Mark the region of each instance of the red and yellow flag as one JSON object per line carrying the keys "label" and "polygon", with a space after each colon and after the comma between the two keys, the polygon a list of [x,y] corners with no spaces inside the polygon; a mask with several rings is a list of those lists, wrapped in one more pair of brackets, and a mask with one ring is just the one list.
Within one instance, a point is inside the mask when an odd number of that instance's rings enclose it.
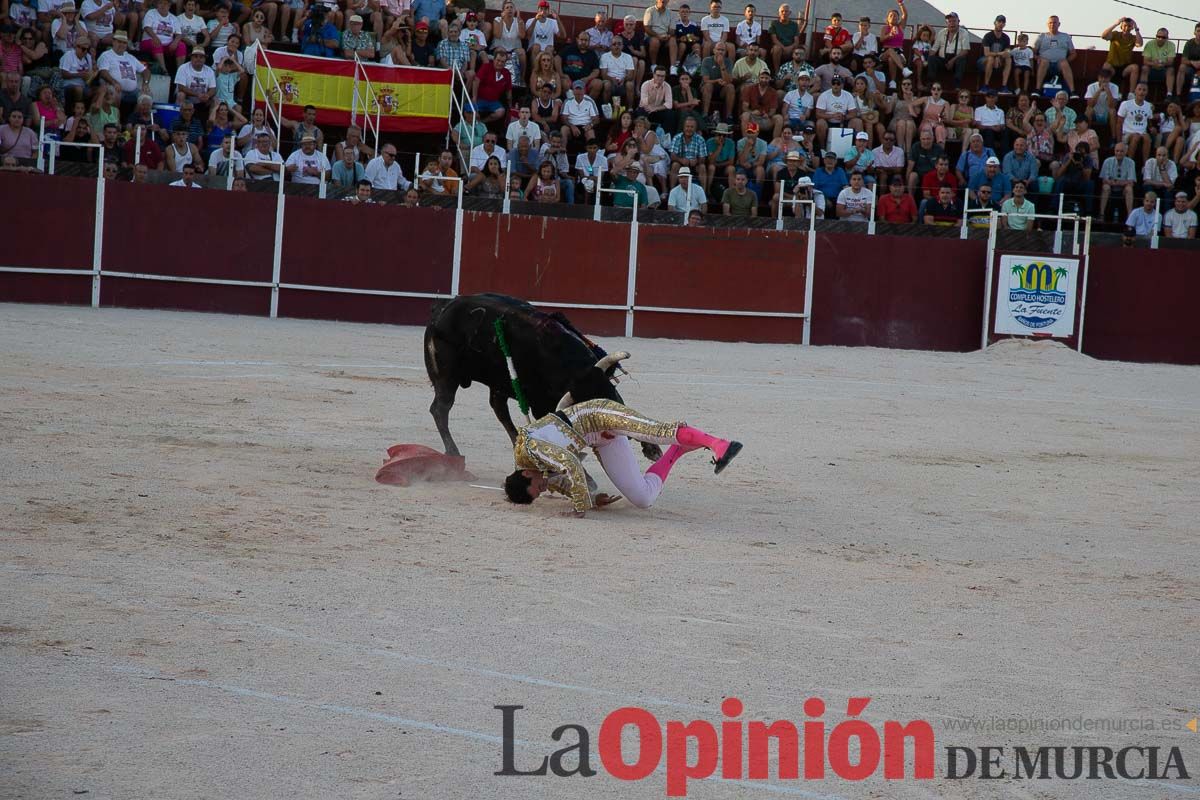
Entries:
{"label": "red and yellow flag", "polygon": [[[273,106],[283,94],[283,115],[293,119],[300,118],[304,105],[316,106],[318,124],[345,126],[350,124],[354,101],[356,63],[350,60],[301,55],[259,49],[256,56],[257,87],[255,93],[255,102],[268,100]],[[451,72],[445,69],[363,64],[358,67],[358,113],[360,126],[362,116],[369,112],[372,118],[379,112],[380,130],[387,132],[441,133],[447,130],[450,104]]]}

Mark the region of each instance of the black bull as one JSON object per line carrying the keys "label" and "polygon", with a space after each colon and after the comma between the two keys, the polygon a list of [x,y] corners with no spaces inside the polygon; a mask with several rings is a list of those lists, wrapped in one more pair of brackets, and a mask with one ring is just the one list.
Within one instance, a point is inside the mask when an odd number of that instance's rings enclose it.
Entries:
{"label": "black bull", "polygon": [[[526,302],[505,295],[486,293],[435,302],[424,336],[424,360],[436,395],[430,409],[448,455],[461,455],[447,425],[458,387],[467,388],[474,380],[489,387],[490,405],[512,441],[518,432],[511,419],[507,400],[515,399],[505,359],[495,335],[494,322],[500,319],[522,389],[534,419],[552,412],[568,389],[576,402],[599,398],[625,402],[609,379],[615,366],[604,377],[593,367],[606,353],[588,341],[562,314],[541,312]],[[645,456],[655,460],[662,452],[656,445],[642,445]]]}

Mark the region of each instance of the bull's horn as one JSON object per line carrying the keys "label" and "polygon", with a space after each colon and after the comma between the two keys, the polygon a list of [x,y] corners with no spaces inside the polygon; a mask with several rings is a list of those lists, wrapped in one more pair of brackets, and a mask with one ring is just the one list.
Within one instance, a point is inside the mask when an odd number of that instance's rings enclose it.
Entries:
{"label": "bull's horn", "polygon": [[571,406],[575,403],[574,399],[570,392],[566,392],[561,399],[555,409],[560,411]]}
{"label": "bull's horn", "polygon": [[620,363],[620,361],[631,358],[631,353],[624,351],[620,351],[615,353],[607,355],[596,363],[596,367],[605,373],[611,367]]}

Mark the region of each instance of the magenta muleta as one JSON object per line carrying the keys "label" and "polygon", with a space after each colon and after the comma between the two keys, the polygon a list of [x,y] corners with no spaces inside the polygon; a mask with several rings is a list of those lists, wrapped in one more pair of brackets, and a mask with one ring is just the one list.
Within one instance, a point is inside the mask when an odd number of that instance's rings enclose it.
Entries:
{"label": "magenta muleta", "polygon": [[[597,748],[601,768],[611,776],[624,781],[641,781],[654,773],[665,763],[666,793],[668,797],[686,797],[689,781],[716,777],[741,780],[800,780],[823,780],[828,772],[844,780],[861,781],[881,771],[885,779],[933,779],[935,740],[933,729],[927,721],[884,721],[881,734],[872,724],[857,718],[869,704],[870,697],[848,698],[845,720],[826,730],[824,700],[810,697],[803,705],[806,721],[742,721],[743,703],[733,696],[721,702],[722,720],[717,724],[704,720],[662,722],[652,713],[640,707],[623,707],[610,712],[600,725]],[[555,728],[550,736],[555,742],[568,743],[542,758],[540,764],[516,765],[514,749],[516,705],[497,705],[503,716],[503,767],[496,775],[592,777],[590,733],[583,725],[567,724]],[[635,751],[622,753],[621,741],[628,728],[637,733]],[[911,741],[912,769],[906,769],[906,741]]]}

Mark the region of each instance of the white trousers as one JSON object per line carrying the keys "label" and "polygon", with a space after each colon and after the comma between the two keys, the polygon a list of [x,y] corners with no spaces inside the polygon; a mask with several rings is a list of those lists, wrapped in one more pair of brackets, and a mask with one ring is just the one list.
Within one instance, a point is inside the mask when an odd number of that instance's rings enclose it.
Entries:
{"label": "white trousers", "polygon": [[617,435],[595,449],[604,471],[617,490],[621,494],[634,506],[640,508],[650,508],[662,491],[663,481],[656,474],[643,474],[629,439],[623,435]]}

